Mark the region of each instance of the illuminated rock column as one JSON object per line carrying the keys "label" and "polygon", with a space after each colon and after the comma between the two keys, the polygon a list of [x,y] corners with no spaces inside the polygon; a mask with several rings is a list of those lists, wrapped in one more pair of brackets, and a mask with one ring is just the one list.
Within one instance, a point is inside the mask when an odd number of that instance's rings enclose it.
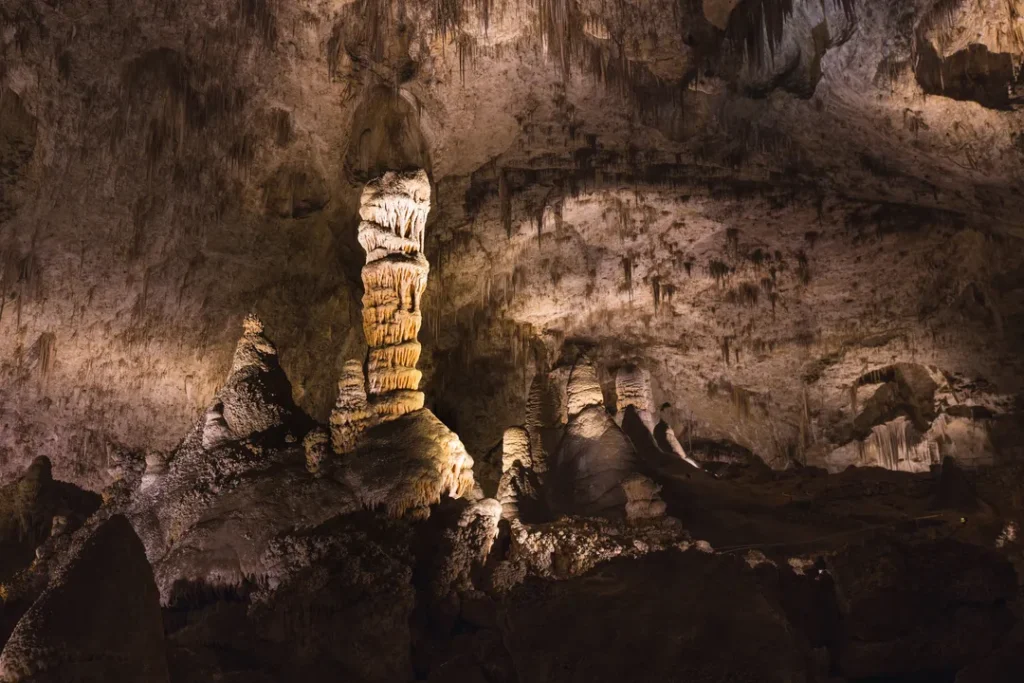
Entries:
{"label": "illuminated rock column", "polygon": [[362,193],[358,239],[368,258],[361,274],[364,286],[363,307],[363,326],[368,346],[367,373],[369,408],[383,421],[423,408],[425,396],[418,389],[422,374],[416,367],[422,349],[417,339],[422,322],[421,299],[427,284],[429,265],[423,253],[425,224],[430,207],[430,186],[426,173],[420,170],[406,173],[389,172],[367,184]]}

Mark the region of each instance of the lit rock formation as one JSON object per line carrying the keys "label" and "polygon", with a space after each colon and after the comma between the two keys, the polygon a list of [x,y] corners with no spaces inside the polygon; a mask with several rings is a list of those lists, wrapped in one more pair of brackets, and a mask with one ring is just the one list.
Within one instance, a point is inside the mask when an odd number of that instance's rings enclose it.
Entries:
{"label": "lit rock formation", "polygon": [[640,474],[634,474],[625,478],[621,484],[626,497],[625,513],[627,521],[636,522],[648,519],[661,517],[665,515],[666,505],[658,495],[662,487],[649,478]]}
{"label": "lit rock formation", "polygon": [[848,437],[853,439],[824,455],[823,466],[835,473],[851,465],[880,467],[897,471],[923,472],[940,463],[944,457],[954,457],[965,467],[992,464],[995,450],[989,432],[993,412],[984,406],[960,405],[942,371],[934,367],[913,363],[897,363],[872,370],[859,376],[849,390],[849,402],[854,414]]}
{"label": "lit rock formation", "polygon": [[369,411],[362,363],[356,360],[349,360],[345,364],[338,386],[338,397],[335,407],[330,416],[331,442],[334,452],[340,454],[349,453],[355,449],[359,436],[373,421],[373,416]]}
{"label": "lit rock formation", "polygon": [[359,449],[346,468],[347,483],[358,493],[360,502],[367,508],[383,507],[391,516],[399,517],[409,513],[413,517],[429,516],[429,506],[440,501],[442,497],[460,498],[473,489],[472,459],[456,434],[450,430],[428,410],[421,409],[378,424],[367,430],[360,441]]}
{"label": "lit rock formation", "polygon": [[605,409],[595,367],[586,357],[579,359],[572,369],[567,386],[568,421],[557,456],[557,480],[552,492],[552,508],[579,514],[595,514],[621,517],[626,498],[620,483],[636,469],[636,455],[633,445]]}
{"label": "lit rock formation", "polygon": [[276,347],[264,334],[264,325],[257,316],[250,313],[243,322],[243,334],[236,347],[230,373],[216,400],[207,411],[203,431],[203,447],[209,449],[231,440],[239,440],[280,427],[297,414],[292,395],[290,382],[280,365]]}
{"label": "lit rock formation", "polygon": [[311,430],[303,439],[303,446],[305,453],[306,470],[315,476],[322,474],[322,469],[330,454],[330,434],[320,426]]}
{"label": "lit rock formation", "polygon": [[506,473],[516,461],[527,467],[532,467],[531,447],[528,433],[523,427],[511,427],[506,429],[503,435],[502,470]]}
{"label": "lit rock formation", "polygon": [[366,364],[365,384],[358,364],[350,360],[340,383],[338,404],[331,418],[332,440],[336,453],[356,452],[344,476],[365,507],[384,507],[393,516],[429,517],[429,507],[445,496],[458,498],[474,489],[473,462],[458,436],[424,407],[424,395],[418,388],[422,373],[415,368],[421,348],[417,338],[422,322],[421,303],[430,266],[422,252],[426,219],[430,208],[430,185],[425,171],[389,172],[367,184],[362,194],[358,240],[366,252],[366,264],[363,269],[363,327],[369,349]]}
{"label": "lit rock formation", "polygon": [[533,472],[542,477],[549,470],[548,455],[551,450],[551,442],[558,443],[553,437],[558,433],[560,408],[557,394],[552,388],[546,372],[538,371],[531,382],[527,400],[526,421],[525,427],[529,435],[532,466]]}
{"label": "lit rock formation", "polygon": [[662,418],[655,427],[653,432],[656,443],[659,449],[665,452],[670,453],[694,467],[700,469],[700,465],[692,458],[687,455],[671,426]]}
{"label": "lit rock formation", "polygon": [[506,519],[519,518],[526,507],[527,518],[536,517],[539,485],[532,466],[530,435],[523,427],[511,427],[505,430],[503,438],[502,472],[497,491],[497,499],[502,508],[502,517]]}
{"label": "lit rock formation", "polygon": [[622,416],[628,407],[632,407],[636,410],[638,415],[649,430],[653,431],[655,424],[650,372],[636,366],[629,365],[621,367],[615,375],[617,420],[621,424]]}
{"label": "lit rock formation", "polygon": [[570,419],[578,415],[588,408],[595,407],[604,407],[604,400],[595,366],[584,356],[573,366],[566,389],[568,415]]}
{"label": "lit rock formation", "polygon": [[363,328],[369,348],[367,363],[368,396],[372,409],[382,420],[392,419],[423,407],[425,397],[418,389],[422,373],[416,368],[421,348],[417,338],[422,322],[421,299],[426,287],[429,265],[422,253],[426,221],[430,206],[430,186],[426,173],[421,170],[410,173],[389,172],[367,184],[362,194],[358,239],[366,254],[366,264],[363,269]]}
{"label": "lit rock formation", "polygon": [[656,467],[677,465],[681,459],[694,467],[700,467],[687,456],[669,424],[663,419],[657,420],[650,375],[647,370],[633,365],[625,365],[616,372],[616,422],[632,442],[639,456],[650,466]]}

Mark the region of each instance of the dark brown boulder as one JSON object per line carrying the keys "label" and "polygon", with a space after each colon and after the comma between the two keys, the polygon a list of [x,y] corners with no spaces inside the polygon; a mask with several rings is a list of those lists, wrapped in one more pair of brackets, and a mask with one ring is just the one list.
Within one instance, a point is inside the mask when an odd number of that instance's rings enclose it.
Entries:
{"label": "dark brown boulder", "polygon": [[30,681],[37,683],[165,683],[169,681],[158,592],[142,545],[126,518],[117,514],[104,522],[84,543],[74,558],[20,620],[0,656],[0,678],[7,683]]}

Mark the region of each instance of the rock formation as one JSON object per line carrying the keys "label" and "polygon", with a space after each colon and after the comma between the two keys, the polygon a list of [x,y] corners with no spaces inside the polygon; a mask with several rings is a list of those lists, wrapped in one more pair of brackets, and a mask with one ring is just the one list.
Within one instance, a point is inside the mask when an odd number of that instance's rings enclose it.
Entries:
{"label": "rock formation", "polygon": [[210,449],[230,440],[239,440],[280,427],[296,417],[297,411],[292,396],[291,384],[280,365],[276,347],[265,335],[262,321],[255,314],[250,314],[243,320],[243,333],[237,344],[229,374],[215,401],[207,411],[203,428],[203,446]]}
{"label": "rock formation", "polygon": [[567,386],[568,421],[557,455],[557,471],[555,485],[549,493],[553,508],[581,514],[595,514],[622,516],[626,498],[620,483],[637,467],[634,447],[605,409],[595,366],[585,357],[581,357],[572,368]]}
{"label": "rock formation", "polygon": [[537,476],[543,477],[550,469],[549,456],[557,445],[557,433],[561,425],[559,421],[560,410],[558,397],[552,387],[546,372],[538,370],[531,381],[527,399],[525,427],[529,435],[532,467]]}
{"label": "rock formation", "polygon": [[632,407],[649,430],[653,432],[656,424],[650,374],[647,370],[631,365],[620,367],[615,376],[616,400],[616,415],[621,424],[621,420],[627,408]]}
{"label": "rock formation", "polygon": [[502,447],[502,473],[498,486],[496,497],[502,508],[502,517],[506,519],[518,518],[524,515],[528,519],[534,519],[540,515],[540,485],[533,464],[531,452],[530,434],[523,427],[510,427],[504,431]]}
{"label": "rock formation", "polygon": [[363,371],[363,364],[356,360],[350,360],[345,363],[338,385],[338,397],[330,418],[331,444],[336,454],[351,453],[357,445],[359,437],[373,422],[374,417],[369,408],[365,386],[366,378]]}
{"label": "rock formation", "polygon": [[38,548],[50,537],[58,533],[74,531],[100,506],[100,497],[70,484],[54,480],[49,459],[43,455],[33,461],[20,478],[0,488],[0,583],[7,581],[13,574],[27,566],[35,559]]}
{"label": "rock formation", "polygon": [[303,439],[303,447],[305,452],[306,470],[315,476],[320,475],[325,464],[331,454],[331,437],[327,430],[318,427],[311,430]]}
{"label": "rock formation", "polygon": [[113,516],[93,532],[60,577],[56,578],[18,623],[0,656],[0,679],[13,683],[32,681],[41,683],[137,681],[141,683],[165,683],[169,681],[158,593],[143,547],[124,516]]}
{"label": "rock formation", "polygon": [[[141,569],[107,600],[116,574],[97,562],[72,611],[57,605],[91,532],[123,514],[141,540],[161,602],[166,673],[174,682],[436,683],[684,681],[1016,681],[1021,678],[1024,487],[1024,32],[1021,0],[232,0],[0,0],[0,648],[31,609],[3,658],[35,678],[36,654],[88,641],[68,679],[115,661],[94,651],[134,643],[118,616],[153,608],[136,542],[114,533],[124,566]],[[121,665],[152,651],[137,641]]]}
{"label": "rock formation", "polygon": [[423,254],[426,219],[430,208],[430,183],[423,170],[409,173],[389,172],[367,184],[362,193],[358,239],[366,254],[366,264],[362,270],[363,290],[363,328],[369,348],[367,363],[368,398],[373,412],[381,419],[392,419],[424,407],[424,395],[418,389],[422,374],[416,367],[421,348],[417,338],[422,323],[421,300],[427,284],[429,264]]}
{"label": "rock formation", "polygon": [[641,460],[651,467],[674,467],[682,460],[693,467],[699,468],[696,462],[687,456],[671,427],[664,418],[658,419],[654,403],[650,372],[634,365],[624,365],[616,373],[616,421],[633,444]]}
{"label": "rock formation", "polygon": [[430,207],[430,185],[425,171],[388,172],[366,184],[361,197],[359,241],[367,255],[363,272],[363,328],[368,346],[365,383],[355,362],[349,360],[339,385],[338,403],[331,417],[332,441],[337,452],[358,451],[344,475],[367,507],[383,506],[391,515],[429,516],[429,507],[445,496],[459,497],[473,489],[473,461],[456,434],[442,424],[424,405],[424,394],[418,390],[421,372],[415,368],[421,348],[417,338],[422,323],[421,300],[426,287],[429,265],[423,253],[426,220]]}
{"label": "rock formation", "polygon": [[667,507],[658,494],[662,488],[648,477],[638,474],[633,474],[623,480],[622,485],[626,498],[625,512],[627,521],[636,522],[664,516]]}

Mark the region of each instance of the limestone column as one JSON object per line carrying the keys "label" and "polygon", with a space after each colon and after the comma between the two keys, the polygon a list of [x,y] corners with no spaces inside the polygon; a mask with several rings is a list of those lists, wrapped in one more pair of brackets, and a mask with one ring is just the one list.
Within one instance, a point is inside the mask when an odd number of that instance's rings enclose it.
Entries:
{"label": "limestone column", "polygon": [[424,395],[418,389],[422,374],[416,367],[422,349],[417,339],[422,322],[421,301],[427,283],[429,264],[423,253],[425,225],[430,206],[430,187],[426,172],[420,170],[412,172],[389,172],[367,184],[362,193],[358,239],[366,254],[366,264],[361,272],[364,287],[363,306],[363,326],[368,345],[367,382],[369,408],[380,420],[389,420],[424,407]]}

